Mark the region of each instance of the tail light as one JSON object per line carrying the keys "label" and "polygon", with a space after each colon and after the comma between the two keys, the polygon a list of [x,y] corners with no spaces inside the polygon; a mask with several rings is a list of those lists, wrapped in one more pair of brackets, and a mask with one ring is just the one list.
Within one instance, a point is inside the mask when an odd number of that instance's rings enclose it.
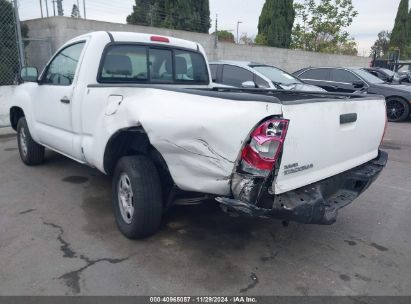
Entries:
{"label": "tail light", "polygon": [[263,176],[268,176],[273,169],[278,159],[283,146],[288,127],[289,121],[282,119],[271,119],[264,122],[260,125],[252,132],[250,141],[244,148],[241,155],[241,169],[248,173]]}

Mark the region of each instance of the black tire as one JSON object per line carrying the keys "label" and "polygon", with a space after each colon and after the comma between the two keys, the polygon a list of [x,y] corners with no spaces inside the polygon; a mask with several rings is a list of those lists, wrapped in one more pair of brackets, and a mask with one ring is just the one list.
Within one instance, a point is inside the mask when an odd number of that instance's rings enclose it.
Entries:
{"label": "black tire", "polygon": [[19,119],[17,126],[17,139],[20,157],[25,164],[29,166],[33,166],[38,165],[44,162],[45,148],[34,141],[30,133],[25,116]]}
{"label": "black tire", "polygon": [[[153,162],[146,156],[140,155],[121,157],[116,166],[113,178],[113,205],[116,223],[119,229],[127,238],[136,239],[147,237],[157,232],[161,223],[163,208],[161,184],[158,172]],[[131,186],[132,193],[125,194]],[[133,208],[131,213],[130,204]],[[120,191],[121,188],[126,191]]]}
{"label": "black tire", "polygon": [[405,120],[409,118],[410,112],[410,107],[409,103],[405,100],[401,98],[397,97],[390,97],[386,99],[387,107],[387,113],[388,121],[393,122],[400,122]]}

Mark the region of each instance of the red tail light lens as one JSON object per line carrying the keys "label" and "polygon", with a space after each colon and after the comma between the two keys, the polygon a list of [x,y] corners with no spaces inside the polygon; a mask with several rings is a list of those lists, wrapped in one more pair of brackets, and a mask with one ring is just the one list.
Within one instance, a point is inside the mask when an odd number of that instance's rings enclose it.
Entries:
{"label": "red tail light lens", "polygon": [[151,41],[155,42],[159,42],[168,43],[170,42],[168,38],[167,37],[157,36],[151,36]]}
{"label": "red tail light lens", "polygon": [[272,171],[277,161],[283,146],[288,127],[289,121],[282,119],[271,119],[266,121],[260,125],[252,132],[251,136],[250,143],[245,146],[242,152],[241,159],[241,169],[246,172],[257,175],[266,176]]}

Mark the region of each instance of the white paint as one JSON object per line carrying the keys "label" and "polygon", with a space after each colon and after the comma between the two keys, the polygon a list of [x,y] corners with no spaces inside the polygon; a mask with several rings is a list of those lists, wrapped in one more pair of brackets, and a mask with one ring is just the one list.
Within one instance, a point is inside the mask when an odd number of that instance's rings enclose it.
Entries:
{"label": "white paint", "polygon": [[[385,113],[385,100],[381,97],[370,97],[370,100],[349,100],[322,102],[283,106],[283,117],[290,120],[289,127],[285,141],[281,166],[275,185],[275,193],[283,193],[316,182],[353,168],[377,157],[380,144],[384,130]],[[287,175],[284,174],[284,166],[298,163],[298,167],[309,165],[313,165],[313,168]],[[340,125],[340,114],[357,113],[358,117],[356,122],[344,125]]]}
{"label": "white paint", "polygon": [[0,86],[0,127],[10,126],[9,115],[9,107],[10,101],[14,93],[16,86]]}
{"label": "white paint", "polygon": [[[279,175],[277,189],[283,192],[305,185],[319,178],[339,173],[372,158],[378,146],[377,139],[381,137],[384,119],[383,110],[383,100],[353,102],[349,101],[337,101],[288,106],[274,103],[252,101],[237,101],[203,96],[154,88],[130,87],[87,87],[95,82],[103,48],[110,42],[107,32],[96,32],[78,37],[68,42],[86,41],[73,84],[65,87],[33,83],[26,83],[16,89],[12,99],[13,105],[23,108],[33,139],[79,162],[89,164],[104,172],[103,160],[107,143],[114,134],[123,129],[140,126],[146,131],[152,145],[161,153],[176,184],[180,189],[220,195],[230,195],[230,178],[244,142],[257,123],[268,117],[281,114],[284,108],[285,117],[291,120],[289,132],[284,148],[283,163],[297,162],[304,166],[307,161],[316,163],[315,174],[304,172],[289,179]],[[356,127],[348,130],[339,129],[339,114],[357,112],[360,118]],[[113,33],[115,40],[149,43],[149,35],[130,33]],[[170,45],[197,49],[197,44],[170,37]],[[113,96],[121,96],[122,100],[112,108]],[[60,99],[65,96],[70,97],[70,103],[61,103]],[[205,57],[205,50],[200,46],[200,51]]]}

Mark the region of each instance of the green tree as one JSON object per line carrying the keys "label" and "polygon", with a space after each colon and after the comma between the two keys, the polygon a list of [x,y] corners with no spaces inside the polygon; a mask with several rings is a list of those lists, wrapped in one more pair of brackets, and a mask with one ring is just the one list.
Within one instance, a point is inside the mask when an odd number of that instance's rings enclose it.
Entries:
{"label": "green tree", "polygon": [[374,44],[371,48],[371,55],[373,56],[375,52],[377,58],[381,58],[386,56],[387,55],[388,55],[390,40],[391,32],[387,31],[382,31],[378,33],[378,38],[374,43]]}
{"label": "green tree", "polygon": [[408,15],[409,7],[408,0],[401,0],[398,9],[394,25],[391,36],[390,43],[390,49],[399,49],[401,54],[402,59],[408,57],[408,48],[410,40],[408,34],[408,28],[409,26],[408,21],[409,17]]}
{"label": "green tree", "polygon": [[248,36],[247,33],[243,33],[240,37],[240,44],[249,45],[254,45],[255,43],[254,39],[253,38]]}
{"label": "green tree", "polygon": [[75,4],[73,4],[71,15],[72,18],[80,18],[80,12],[78,6]]}
{"label": "green tree", "polygon": [[308,51],[343,54],[348,55],[357,55],[357,50],[355,41],[345,29],[351,25],[354,19],[358,14],[353,5],[351,0],[304,0],[304,3],[298,3],[294,5],[297,15],[297,21],[294,26],[292,34],[292,42],[291,47]]}
{"label": "green tree", "polygon": [[[235,43],[235,39],[234,35],[230,32],[225,30],[219,30],[221,31],[217,31],[218,39],[218,41],[226,42]],[[215,35],[215,32],[213,32],[212,35]]]}
{"label": "green tree", "polygon": [[293,0],[266,0],[259,18],[258,31],[258,35],[256,39],[256,43],[272,46],[274,47],[289,48],[291,41],[291,33],[295,17],[295,11],[293,5]]}
{"label": "green tree", "polygon": [[135,0],[136,4],[133,8],[133,12],[127,17],[127,23],[132,24],[146,25],[160,27],[190,31],[208,33],[211,24],[210,19],[209,0]]}

